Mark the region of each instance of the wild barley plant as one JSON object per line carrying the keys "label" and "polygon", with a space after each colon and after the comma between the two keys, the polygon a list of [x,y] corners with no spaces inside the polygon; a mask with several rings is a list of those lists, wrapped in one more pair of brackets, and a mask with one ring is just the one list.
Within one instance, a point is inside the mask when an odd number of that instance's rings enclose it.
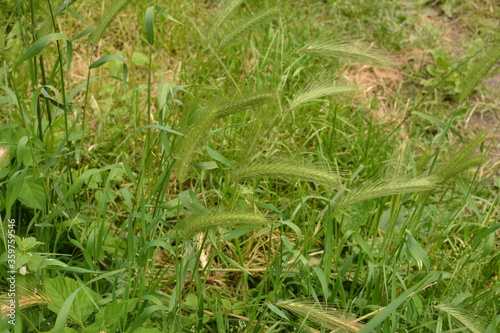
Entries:
{"label": "wild barley plant", "polygon": [[[234,92],[202,90],[198,99],[190,86],[168,86],[159,107],[160,113],[155,119],[153,100],[153,53],[155,45],[155,15],[179,22],[157,5],[147,8],[144,22],[149,53],[146,97],[147,122],[123,139],[112,142],[123,147],[112,165],[83,166],[86,137],[90,131],[86,126],[93,82],[92,71],[111,61],[123,62],[121,81],[127,85],[127,67],[121,55],[106,55],[89,63],[86,81],[76,88],[67,79],[72,63],[72,44],[76,38],[88,38],[89,52],[97,46],[111,24],[131,1],[121,1],[105,10],[98,24],[83,31],[72,39],[58,32],[55,19],[73,3],[67,2],[55,12],[49,7],[51,20],[45,22],[46,35],[34,41],[8,71],[11,103],[19,109],[13,119],[24,127],[27,136],[11,138],[7,143],[16,148],[17,162],[9,172],[12,179],[40,196],[22,196],[12,180],[5,185],[6,217],[28,208],[36,212],[24,230],[27,235],[35,228],[48,253],[56,253],[69,246],[79,260],[29,263],[31,277],[41,278],[41,294],[34,293],[32,305],[47,305],[50,311],[38,317],[30,312],[31,320],[45,320],[45,314],[52,313],[54,332],[62,332],[67,322],[80,331],[99,330],[139,330],[155,324],[150,330],[203,331],[208,327],[222,331],[230,329],[233,318],[246,322],[249,332],[300,330],[310,325],[334,331],[367,332],[375,328],[391,330],[387,323],[398,325],[393,313],[411,300],[422,305],[419,294],[442,278],[431,270],[427,252],[416,239],[415,227],[430,196],[445,182],[481,162],[475,150],[485,137],[480,136],[448,162],[439,163],[436,153],[431,167],[426,170],[383,174],[374,179],[357,179],[355,170],[340,170],[278,152],[265,152],[266,145],[274,146],[279,139],[277,127],[284,124],[289,116],[306,109],[319,100],[354,93],[355,87],[332,83],[329,74],[314,72],[316,78],[295,93],[286,90],[297,59],[306,62],[313,56],[341,59],[373,66],[389,66],[384,54],[329,38],[313,40],[285,54],[272,65],[282,68],[280,84],[264,91],[245,86],[250,80],[238,82],[220,59],[224,53],[264,23],[276,28],[282,8],[269,6],[234,26],[231,21],[244,2],[229,0],[222,7],[206,37],[204,55],[218,59],[234,85]],[[299,200],[301,209],[318,218],[312,226],[295,222],[285,212],[268,203],[256,201],[259,189],[284,183],[295,184],[304,194]],[[244,121],[238,144],[241,149],[232,160],[222,151],[213,150],[207,142],[215,141],[215,133],[230,122],[232,116]],[[342,229],[342,222],[355,214],[360,204],[380,200],[369,232]],[[28,110],[19,91],[15,70],[29,65],[32,85],[44,85],[37,91],[46,103],[34,96]],[[498,56],[494,51],[491,56],[482,57],[475,75],[464,88],[465,97],[489,70]],[[296,276],[302,276],[308,283],[308,292],[300,294],[313,301],[295,300],[285,285]],[[49,81],[37,73],[46,71],[42,56],[46,47],[54,43],[56,47],[56,64]],[[100,184],[96,191],[97,212],[82,214],[82,199],[92,183]],[[474,331],[466,313],[444,304],[433,307]],[[139,168],[134,168],[127,148],[130,142],[145,132],[144,148],[138,159]],[[264,251],[251,258],[262,262],[261,275],[253,275],[246,253],[252,253],[252,244]],[[125,216],[118,225],[106,223],[108,208],[120,210]],[[383,237],[377,237],[385,205],[390,206],[390,218]],[[112,187],[118,174],[127,176],[131,185],[115,192]],[[338,266],[344,246],[357,249],[342,267]],[[230,273],[237,277],[238,285],[247,288],[247,296],[230,284]],[[47,266],[60,275],[74,274],[77,279],[57,277],[40,268]],[[411,209],[400,226],[400,205],[408,205]],[[331,309],[338,293],[345,310],[339,311]],[[313,265],[307,255],[321,253],[320,265]],[[83,111],[74,98],[84,88]],[[405,274],[410,275],[409,284],[396,287]],[[371,305],[345,301],[346,294]],[[305,193],[312,185],[322,189],[320,194]],[[352,280],[352,290],[345,290],[343,280]],[[229,291],[221,291],[218,286],[234,287]],[[349,269],[349,259],[355,264],[356,270]],[[414,199],[413,193],[420,193],[420,201]],[[176,99],[184,93],[184,104]],[[207,184],[220,186],[207,190]],[[217,180],[207,182],[207,175]],[[239,238],[247,232],[248,239]]]}

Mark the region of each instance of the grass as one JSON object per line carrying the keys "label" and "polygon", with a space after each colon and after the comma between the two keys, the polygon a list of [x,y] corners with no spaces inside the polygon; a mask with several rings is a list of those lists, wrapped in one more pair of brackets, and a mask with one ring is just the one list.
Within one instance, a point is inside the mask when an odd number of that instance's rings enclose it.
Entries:
{"label": "grass", "polygon": [[[498,94],[488,83],[498,75],[499,43],[495,36],[500,8],[492,3],[445,1],[414,4],[397,2],[361,1],[288,2],[231,0],[158,3],[126,1],[99,4],[88,1],[68,1],[62,8],[46,1],[2,4],[0,171],[1,264],[2,286],[2,332],[403,332],[496,332],[499,327],[498,235],[499,223],[498,127],[483,119],[498,119]],[[10,299],[18,302],[14,327],[8,320]],[[9,295],[11,269],[16,271],[16,296]],[[9,262],[9,245],[15,243],[15,263]]]}

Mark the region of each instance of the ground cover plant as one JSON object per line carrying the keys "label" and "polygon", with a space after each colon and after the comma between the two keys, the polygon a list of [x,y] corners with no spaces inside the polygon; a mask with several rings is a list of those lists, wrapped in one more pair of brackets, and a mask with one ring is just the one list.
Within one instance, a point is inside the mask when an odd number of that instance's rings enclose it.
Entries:
{"label": "ground cover plant", "polygon": [[[2,332],[417,332],[496,332],[500,325],[499,307],[498,194],[498,68],[500,44],[496,38],[500,8],[491,2],[423,1],[412,3],[369,1],[140,1],[111,2],[69,1],[8,1],[2,4],[0,175],[2,310]],[[16,302],[15,326],[9,320],[11,298]],[[9,295],[11,271],[15,271],[15,296]]]}

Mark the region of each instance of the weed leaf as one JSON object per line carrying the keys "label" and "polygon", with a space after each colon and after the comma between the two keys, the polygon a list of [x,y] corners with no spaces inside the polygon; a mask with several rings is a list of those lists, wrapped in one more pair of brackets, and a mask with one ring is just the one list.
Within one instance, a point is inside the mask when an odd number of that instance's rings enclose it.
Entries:
{"label": "weed leaf", "polygon": [[31,177],[24,180],[19,197],[20,200],[29,208],[41,210],[45,209],[46,201],[47,201],[46,192],[41,182]]}
{"label": "weed leaf", "polygon": [[121,320],[127,316],[134,308],[138,301],[137,297],[126,300],[119,299],[113,302],[108,304],[100,311],[96,314],[95,321],[96,323],[100,323],[100,327],[101,326],[107,327],[112,325],[119,320]]}

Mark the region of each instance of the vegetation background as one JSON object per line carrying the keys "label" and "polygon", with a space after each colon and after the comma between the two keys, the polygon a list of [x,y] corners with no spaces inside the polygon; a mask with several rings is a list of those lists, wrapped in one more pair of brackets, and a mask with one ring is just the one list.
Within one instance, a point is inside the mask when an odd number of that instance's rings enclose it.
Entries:
{"label": "vegetation background", "polygon": [[6,1],[1,1],[0,106],[0,195],[2,287],[8,290],[8,221],[16,221],[16,325],[8,323],[9,293],[3,292],[1,332],[497,332],[500,327],[499,239],[499,118],[500,52],[499,33],[500,7],[496,1],[389,1],[367,0],[339,1],[204,0],[182,1]]}

